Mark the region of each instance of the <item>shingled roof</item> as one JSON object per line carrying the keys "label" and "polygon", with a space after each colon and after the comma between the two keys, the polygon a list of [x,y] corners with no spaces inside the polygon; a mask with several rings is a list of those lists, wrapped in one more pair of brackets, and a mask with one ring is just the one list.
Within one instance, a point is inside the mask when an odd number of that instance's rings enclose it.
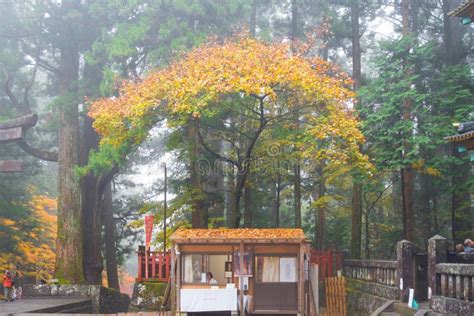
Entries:
{"label": "shingled roof", "polygon": [[227,241],[250,241],[257,242],[255,241],[284,242],[284,241],[291,242],[300,242],[305,240],[306,238],[302,229],[283,228],[273,229],[256,229],[242,228],[236,229],[221,228],[217,229],[179,229],[170,236],[171,241],[208,242],[213,243]]}
{"label": "shingled roof", "polygon": [[474,0],[466,0],[466,1],[452,11],[447,14],[451,16],[462,17],[473,17],[474,15]]}

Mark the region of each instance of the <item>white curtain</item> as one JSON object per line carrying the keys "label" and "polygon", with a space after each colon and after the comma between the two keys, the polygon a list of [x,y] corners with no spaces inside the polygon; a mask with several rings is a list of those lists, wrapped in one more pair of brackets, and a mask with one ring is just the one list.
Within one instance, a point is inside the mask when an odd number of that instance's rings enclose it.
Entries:
{"label": "white curtain", "polygon": [[279,257],[264,257],[263,260],[262,282],[279,282]]}
{"label": "white curtain", "polygon": [[193,281],[193,275],[192,256],[190,255],[185,255],[184,259],[184,282],[187,283],[192,283]]}

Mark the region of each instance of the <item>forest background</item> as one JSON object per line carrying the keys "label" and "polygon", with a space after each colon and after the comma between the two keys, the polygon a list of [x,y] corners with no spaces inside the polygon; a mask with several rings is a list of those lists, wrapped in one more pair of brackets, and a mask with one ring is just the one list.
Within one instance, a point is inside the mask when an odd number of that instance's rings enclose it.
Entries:
{"label": "forest background", "polygon": [[[38,113],[39,121],[21,142],[0,145],[0,158],[24,160],[26,170],[20,174],[0,174],[0,265],[6,267],[12,265],[34,277],[47,279],[54,273],[67,282],[107,283],[114,288],[119,286],[119,271],[141,237],[143,214],[154,213],[156,223],[155,246],[161,249],[163,237],[163,161],[168,164],[168,235],[179,226],[212,227],[302,227],[316,249],[332,248],[349,251],[353,258],[389,258],[395,256],[395,243],[405,237],[424,248],[429,237],[438,234],[460,241],[474,235],[472,197],[474,182],[469,153],[460,153],[443,138],[456,133],[453,123],[474,120],[473,27],[461,25],[458,19],[447,15],[462,1],[265,0],[87,1],[23,1],[1,0],[0,5],[0,118],[4,120],[31,113]],[[267,43],[290,43],[293,48],[309,43],[306,54],[338,65],[352,77],[357,99],[347,106],[356,112],[365,141],[358,148],[370,164],[365,170],[330,159],[299,155],[305,139],[313,136],[301,133],[306,122],[298,116],[284,129],[273,129],[258,139],[253,153],[263,166],[249,169],[245,182],[239,192],[238,170],[216,162],[216,153],[226,157],[235,153],[232,147],[245,148],[255,126],[227,111],[199,125],[187,124],[170,126],[166,120],[157,122],[144,142],[121,153],[120,163],[95,172],[85,172],[78,166],[103,165],[103,161],[89,161],[89,153],[98,149],[99,139],[87,114],[92,100],[116,95],[121,80],[139,81],[154,69],[166,67],[180,55],[206,42],[209,36],[230,37],[243,33]],[[55,246],[55,238],[70,248]],[[72,235],[60,233],[70,226]],[[235,204],[236,196],[240,191],[241,201]],[[327,140],[319,140],[323,148]]]}

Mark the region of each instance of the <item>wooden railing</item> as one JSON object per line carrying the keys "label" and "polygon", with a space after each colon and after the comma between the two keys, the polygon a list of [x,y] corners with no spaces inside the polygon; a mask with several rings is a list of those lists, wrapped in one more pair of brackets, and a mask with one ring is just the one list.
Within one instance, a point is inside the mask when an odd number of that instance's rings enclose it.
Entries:
{"label": "wooden railing", "polygon": [[[170,275],[170,252],[148,251],[147,254],[144,250],[140,250],[137,252],[138,256],[138,273],[137,280],[138,282],[147,281],[168,282]],[[148,268],[146,265],[146,259],[148,259]]]}
{"label": "wooden railing", "polygon": [[445,297],[454,298],[470,302],[474,301],[474,264],[463,264],[441,263],[436,265],[436,280],[437,284],[436,289],[436,295]]}
{"label": "wooden railing", "polygon": [[349,278],[355,279],[391,286],[395,286],[397,277],[397,261],[379,260],[344,260],[344,275]]}
{"label": "wooden railing", "polygon": [[323,282],[326,277],[336,276],[337,271],[342,271],[343,253],[332,250],[323,251],[311,250],[311,255],[310,262],[318,265],[319,273],[319,282]]}

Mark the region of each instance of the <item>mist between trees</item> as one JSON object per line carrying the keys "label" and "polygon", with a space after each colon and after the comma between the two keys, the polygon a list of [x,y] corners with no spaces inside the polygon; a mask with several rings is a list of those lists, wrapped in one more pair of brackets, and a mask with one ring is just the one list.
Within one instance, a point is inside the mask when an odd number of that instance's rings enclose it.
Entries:
{"label": "mist between trees", "polygon": [[[28,128],[20,141],[0,144],[0,160],[23,160],[24,172],[16,174],[0,174],[0,264],[13,266],[44,279],[54,275],[66,283],[102,284],[104,269],[109,286],[119,288],[119,278],[127,279],[126,273],[118,273],[135,249],[137,239],[141,239],[143,214],[154,213],[157,227],[163,227],[163,181],[158,163],[166,162],[168,169],[168,236],[179,227],[302,227],[315,248],[349,250],[353,258],[394,257],[395,242],[406,237],[422,247],[435,233],[451,237],[456,243],[473,236],[472,169],[467,152],[459,152],[443,138],[456,133],[453,123],[473,120],[473,28],[448,15],[461,1],[270,0],[81,1],[0,1],[0,122],[34,113],[40,117],[36,126]],[[48,248],[44,266],[36,267],[30,249]],[[163,232],[158,230],[153,243],[161,247]],[[150,131],[159,124],[167,133],[157,135]],[[57,216],[57,232],[50,236]],[[49,199],[58,199],[54,210]]]}

